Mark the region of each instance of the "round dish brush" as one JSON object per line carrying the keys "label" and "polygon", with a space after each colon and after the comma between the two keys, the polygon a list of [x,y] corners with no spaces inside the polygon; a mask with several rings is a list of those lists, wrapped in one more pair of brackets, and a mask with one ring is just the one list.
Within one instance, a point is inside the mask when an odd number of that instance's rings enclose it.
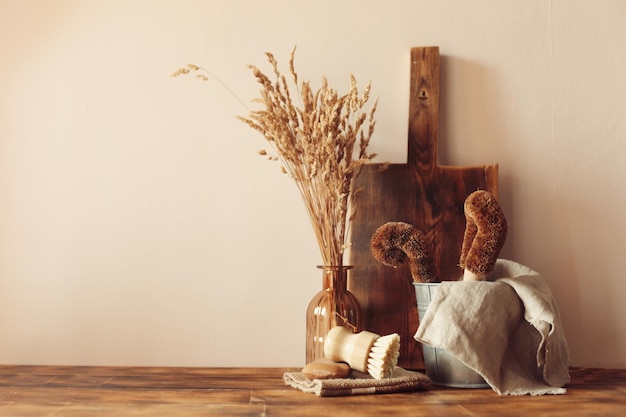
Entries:
{"label": "round dish brush", "polygon": [[365,331],[355,334],[342,326],[335,326],[329,332],[324,343],[324,353],[327,359],[337,362],[346,362],[353,369],[360,372],[368,373],[375,379],[391,378],[398,361],[400,345],[400,336],[396,333],[384,336]]}

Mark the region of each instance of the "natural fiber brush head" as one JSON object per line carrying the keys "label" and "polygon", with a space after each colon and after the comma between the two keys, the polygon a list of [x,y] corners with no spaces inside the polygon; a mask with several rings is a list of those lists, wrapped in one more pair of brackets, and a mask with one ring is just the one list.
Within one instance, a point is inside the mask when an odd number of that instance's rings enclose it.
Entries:
{"label": "natural fiber brush head", "polygon": [[437,282],[439,280],[435,271],[433,261],[425,236],[418,228],[411,224],[403,222],[387,222],[378,228],[371,237],[371,251],[374,258],[382,264],[396,268],[404,265],[408,265],[414,282]]}
{"label": "natural fiber brush head", "polygon": [[491,273],[506,239],[507,233],[507,222],[502,210],[494,195],[484,190],[479,190],[469,195],[466,199],[464,205],[464,210],[466,218],[466,227],[463,240],[459,265],[467,271],[471,272],[476,278],[482,280]]}
{"label": "natural fiber brush head", "polygon": [[408,236],[412,232],[413,228],[410,224],[399,222],[388,222],[378,228],[372,236],[371,241],[371,248],[373,256],[380,262],[387,266],[398,267],[402,265],[407,261],[408,257],[407,253],[403,249]]}
{"label": "natural fiber brush head", "polygon": [[400,346],[400,337],[397,333],[392,334],[380,337],[375,341],[369,353],[368,366],[368,372],[373,378],[378,379],[390,378],[393,374],[394,369],[397,365],[398,361]]}

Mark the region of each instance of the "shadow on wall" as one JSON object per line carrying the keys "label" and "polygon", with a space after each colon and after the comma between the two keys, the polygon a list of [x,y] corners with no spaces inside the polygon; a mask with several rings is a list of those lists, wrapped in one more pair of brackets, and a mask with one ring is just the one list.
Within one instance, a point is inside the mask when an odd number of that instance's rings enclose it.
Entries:
{"label": "shadow on wall", "polygon": [[[610,252],[616,249],[608,247],[618,242],[622,244],[624,240],[620,238],[607,242],[605,238],[606,228],[601,224],[608,221],[600,206],[580,194],[559,195],[547,211],[546,226],[552,230],[537,243],[544,247],[541,249],[552,257],[542,267],[546,271],[541,271],[549,282],[560,309],[569,344],[572,361],[575,366],[615,367],[614,358],[619,357],[626,347],[618,336],[624,323],[609,319],[620,316],[619,309],[623,302],[622,294],[614,293],[619,278],[611,267],[615,262],[615,257]],[[593,362],[581,363],[579,358],[595,358]],[[585,255],[585,259],[578,259],[581,253]]]}
{"label": "shadow on wall", "polygon": [[[498,180],[499,202],[510,224],[514,216],[512,192],[514,179],[510,174],[502,155],[507,155],[500,131],[505,130],[500,127],[497,101],[492,98],[497,96],[497,80],[487,67],[462,58],[442,55],[440,63],[439,141],[438,158],[440,165],[480,165],[499,164]],[[502,257],[514,260],[514,239],[508,239],[502,251]],[[449,120],[459,120],[463,122],[463,126],[452,126]],[[452,113],[459,108],[464,114],[458,116]],[[461,80],[461,84],[455,84],[455,80]],[[452,76],[457,73],[463,75]],[[499,155],[496,159],[493,155]]]}
{"label": "shadow on wall", "polygon": [[[566,191],[554,189],[551,181],[529,185],[519,172],[510,170],[516,156],[511,152],[512,140],[518,140],[515,126],[504,126],[500,113],[507,104],[501,94],[497,74],[492,74],[489,68],[464,59],[442,55],[440,73],[439,143],[438,158],[441,165],[468,165],[499,164],[498,186],[500,203],[509,223],[509,235],[500,257],[522,263],[542,274],[546,278],[560,309],[563,324],[569,344],[573,366],[588,366],[577,358],[598,358],[590,366],[614,366],[614,363],[602,363],[618,356],[626,347],[616,336],[620,330],[616,321],[607,318],[619,316],[618,295],[610,291],[617,285],[602,285],[602,280],[614,280],[615,272],[611,267],[616,249],[609,246],[626,239],[617,237],[611,242],[605,242],[608,217],[591,199]],[[592,247],[585,250],[583,240]],[[577,258],[582,253],[587,259]],[[452,125],[449,120],[453,120],[458,124]],[[510,132],[510,137],[503,136]]]}

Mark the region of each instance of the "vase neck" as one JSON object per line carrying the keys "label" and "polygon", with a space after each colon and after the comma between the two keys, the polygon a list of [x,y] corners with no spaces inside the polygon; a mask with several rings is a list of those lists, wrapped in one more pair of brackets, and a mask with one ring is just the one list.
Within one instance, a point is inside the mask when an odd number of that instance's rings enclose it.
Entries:
{"label": "vase neck", "polygon": [[351,266],[318,266],[323,272],[323,289],[326,290],[342,291],[346,291],[347,285],[347,276],[348,270],[354,268]]}

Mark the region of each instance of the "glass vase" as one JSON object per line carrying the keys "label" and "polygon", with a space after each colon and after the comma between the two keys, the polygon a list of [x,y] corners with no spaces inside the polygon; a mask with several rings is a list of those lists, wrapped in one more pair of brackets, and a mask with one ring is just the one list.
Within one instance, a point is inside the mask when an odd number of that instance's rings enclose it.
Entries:
{"label": "glass vase", "polygon": [[347,290],[347,281],[348,271],[353,266],[318,266],[322,271],[323,286],[321,291],[316,294],[310,302],[307,309],[306,340],[306,364],[325,357],[323,351],[325,338],[330,329],[336,326],[343,326],[357,333],[362,330],[361,321],[361,312],[358,302],[352,293]]}

